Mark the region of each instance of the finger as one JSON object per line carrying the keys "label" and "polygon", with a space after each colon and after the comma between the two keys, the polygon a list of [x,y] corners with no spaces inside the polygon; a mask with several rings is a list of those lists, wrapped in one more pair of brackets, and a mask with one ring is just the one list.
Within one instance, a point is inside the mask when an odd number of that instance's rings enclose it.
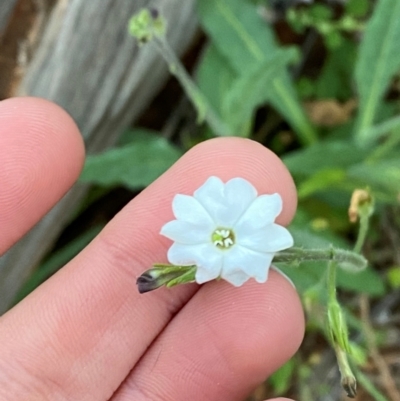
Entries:
{"label": "finger", "polygon": [[268,400],[264,400],[267,401],[293,401],[293,400],[288,398],[280,397],[281,398],[276,398]]}
{"label": "finger", "polygon": [[[170,291],[163,289],[145,296],[138,294],[134,282],[141,273],[155,262],[163,262],[170,242],[158,234],[162,225],[172,219],[171,202],[176,193],[192,194],[210,175],[217,175],[224,180],[237,176],[247,179],[257,187],[260,193],[278,192],[282,195],[284,208],[279,218],[280,223],[286,224],[293,215],[296,205],[296,195],[292,179],[280,160],[271,152],[255,142],[234,138],[226,138],[208,141],[197,146],[180,159],[172,168],[132,201],[79,256],[31,296],[4,320],[0,335],[10,338],[6,349],[0,346],[0,361],[11,360],[19,367],[14,369],[19,372],[26,372],[25,389],[38,389],[38,381],[42,380],[45,395],[60,392],[61,383],[66,384],[62,391],[71,399],[94,400],[110,397],[125,377],[169,321],[196,291],[198,287],[194,285],[183,286]],[[15,391],[23,391],[18,384],[23,375],[19,374],[17,381],[12,382]],[[18,328],[22,323],[25,329],[23,333]],[[21,360],[14,355],[26,355]],[[94,371],[100,379],[94,380]]]}
{"label": "finger", "polygon": [[132,372],[112,400],[117,401],[140,400],[191,400],[195,401],[210,400],[243,400],[255,387],[293,355],[300,344],[304,330],[304,321],[300,303],[293,287],[285,278],[275,272],[272,272],[265,286],[250,281],[240,288],[235,288],[226,283],[215,282],[201,288],[166,328]]}
{"label": "finger", "polygon": [[264,401],[294,401],[291,399],[282,397],[278,397],[280,398],[276,398],[267,400]]}
{"label": "finger", "polygon": [[14,98],[0,102],[0,225],[1,229],[0,242],[0,255],[19,239],[66,193],[78,176],[84,160],[84,149],[82,139],[75,124],[69,115],[58,106],[45,100],[34,98]]}

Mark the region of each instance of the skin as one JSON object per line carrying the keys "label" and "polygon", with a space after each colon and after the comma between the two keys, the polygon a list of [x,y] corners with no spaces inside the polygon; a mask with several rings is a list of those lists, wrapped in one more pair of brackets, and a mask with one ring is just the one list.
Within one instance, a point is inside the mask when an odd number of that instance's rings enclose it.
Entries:
{"label": "skin", "polygon": [[[300,302],[295,290],[285,278],[272,270],[266,285],[252,281],[237,289],[222,281],[208,283],[202,286],[191,284],[169,289],[161,289],[141,296],[136,289],[135,279],[154,262],[166,262],[166,252],[171,242],[159,235],[160,226],[172,219],[171,202],[175,193],[190,194],[211,175],[217,175],[224,181],[239,176],[248,180],[262,193],[281,193],[284,208],[277,221],[281,224],[289,223],[296,210],[296,192],[292,179],[281,161],[271,152],[253,141],[236,138],[220,138],[201,143],[188,152],[171,168],[125,207],[84,251],[19,304],[0,318],[0,400],[100,401],[149,400],[242,400],[260,383],[294,354],[303,338],[304,320]],[[36,98],[16,98],[0,102],[0,254],[4,252],[27,232],[65,193],[77,179],[84,161],[84,147],[78,129],[71,118],[55,104]]]}

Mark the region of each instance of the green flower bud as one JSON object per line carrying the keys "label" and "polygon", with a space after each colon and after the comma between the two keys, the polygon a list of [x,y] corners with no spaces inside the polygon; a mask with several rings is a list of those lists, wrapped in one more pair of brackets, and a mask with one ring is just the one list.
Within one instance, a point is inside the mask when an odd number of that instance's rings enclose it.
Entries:
{"label": "green flower bud", "polygon": [[146,271],[138,277],[136,284],[137,284],[139,293],[143,293],[151,291],[163,286],[171,287],[176,285],[195,281],[196,266],[176,266],[165,264],[155,264],[152,268]]}

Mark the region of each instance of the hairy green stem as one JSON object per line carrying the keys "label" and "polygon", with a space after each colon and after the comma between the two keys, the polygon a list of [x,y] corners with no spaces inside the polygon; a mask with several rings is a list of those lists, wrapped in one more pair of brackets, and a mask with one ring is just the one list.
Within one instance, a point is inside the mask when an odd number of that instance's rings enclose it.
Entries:
{"label": "hairy green stem", "polygon": [[328,275],[327,279],[328,289],[328,298],[330,302],[332,302],[336,301],[336,272],[337,266],[335,262],[331,260],[328,264]]}
{"label": "hairy green stem", "polygon": [[332,247],[327,249],[314,249],[292,248],[277,253],[274,258],[274,262],[279,263],[279,262],[292,263],[296,265],[304,261],[336,261],[340,267],[346,270],[357,272],[363,270],[367,265],[367,261],[363,256],[351,251]]}
{"label": "hairy green stem", "polygon": [[166,40],[164,36],[155,36],[151,42],[167,63],[171,74],[175,76],[180,83],[197,111],[199,124],[205,120],[213,132],[218,136],[228,136],[233,135],[228,127],[213,110],[209,102],[198,88]]}
{"label": "hairy green stem", "polygon": [[357,253],[361,253],[361,251],[365,241],[369,226],[369,215],[365,213],[364,213],[360,215],[359,228],[357,239],[356,243],[353,250]]}

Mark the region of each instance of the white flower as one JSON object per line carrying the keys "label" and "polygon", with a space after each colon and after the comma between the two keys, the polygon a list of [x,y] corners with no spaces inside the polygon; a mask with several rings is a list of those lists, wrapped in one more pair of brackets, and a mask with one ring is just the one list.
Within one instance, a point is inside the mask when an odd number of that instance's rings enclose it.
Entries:
{"label": "white flower", "polygon": [[179,194],[174,197],[172,206],[174,215],[176,219],[165,224],[161,230],[161,234],[174,241],[168,252],[168,259],[171,264],[178,265],[197,265],[196,282],[200,284],[221,277],[235,286],[240,286],[251,277],[260,283],[264,283],[267,279],[269,268],[275,253],[293,245],[293,238],[287,229],[273,222],[282,211],[282,200],[279,194],[257,196],[257,191],[247,180],[240,178],[234,178],[224,184],[218,177],[210,177],[202,186],[195,191],[193,196]]}

